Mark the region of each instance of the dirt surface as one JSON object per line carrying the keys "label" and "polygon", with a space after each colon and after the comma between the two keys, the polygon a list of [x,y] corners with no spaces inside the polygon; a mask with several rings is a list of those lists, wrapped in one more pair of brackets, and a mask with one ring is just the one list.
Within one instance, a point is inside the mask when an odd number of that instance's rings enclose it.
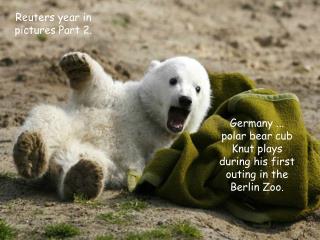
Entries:
{"label": "dirt surface", "polygon": [[[78,239],[94,239],[98,234],[111,233],[118,237],[123,236],[127,233],[143,231],[163,224],[187,219],[200,229],[205,239],[320,239],[320,211],[294,224],[274,224],[266,226],[253,226],[236,219],[223,210],[204,210],[183,208],[155,198],[147,198],[148,207],[140,211],[134,211],[130,224],[110,224],[97,219],[98,214],[114,210],[114,205],[127,199],[128,195],[121,191],[105,191],[99,201],[99,207],[94,207],[83,204],[60,202],[55,194],[43,190],[45,186],[35,186],[15,177],[15,171],[12,159],[12,139],[17,128],[23,121],[30,109],[38,103],[63,104],[68,96],[68,88],[66,78],[58,66],[59,57],[71,50],[79,50],[87,52],[95,58],[115,77],[123,80],[140,78],[151,60],[162,59],[177,55],[187,55],[197,58],[211,71],[237,71],[247,74],[256,80],[258,86],[272,88],[276,90],[294,92],[300,99],[306,124],[311,133],[320,138],[320,24],[320,1],[314,0],[271,1],[245,0],[226,1],[212,0],[185,1],[181,0],[170,1],[112,0],[108,1],[94,0],[69,1],[65,0],[46,0],[40,1],[0,0],[0,208],[0,217],[18,229],[18,239],[44,239],[44,227],[51,223],[64,222],[72,224],[80,228],[81,232]],[[15,22],[15,11],[27,14],[54,14],[87,13],[92,15],[92,21],[89,25],[93,35],[85,36],[49,35],[45,40],[31,36],[22,36],[14,37],[14,28],[24,24]]]}

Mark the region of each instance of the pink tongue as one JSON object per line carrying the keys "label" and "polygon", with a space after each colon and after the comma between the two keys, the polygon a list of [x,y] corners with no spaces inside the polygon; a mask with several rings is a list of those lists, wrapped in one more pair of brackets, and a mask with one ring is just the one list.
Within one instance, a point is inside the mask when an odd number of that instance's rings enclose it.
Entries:
{"label": "pink tongue", "polygon": [[176,112],[172,112],[169,120],[169,125],[174,128],[178,130],[182,130],[183,128],[184,123],[185,119],[185,117],[181,114]]}
{"label": "pink tongue", "polygon": [[175,118],[170,119],[170,122],[169,122],[171,126],[177,129],[182,129],[183,127],[183,120]]}

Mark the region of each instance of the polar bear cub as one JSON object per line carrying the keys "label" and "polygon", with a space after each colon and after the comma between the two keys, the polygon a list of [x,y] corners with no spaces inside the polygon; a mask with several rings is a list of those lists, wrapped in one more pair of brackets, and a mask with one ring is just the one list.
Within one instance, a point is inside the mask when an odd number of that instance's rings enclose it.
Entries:
{"label": "polar bear cub", "polygon": [[169,146],[175,138],[184,131],[193,132],[197,131],[209,108],[211,96],[210,85],[207,72],[199,62],[189,57],[174,57],[162,62],[152,61],[142,80],[125,82],[115,81],[106,73],[100,65],[87,54],[78,52],[72,52],[63,56],[60,62],[61,67],[69,79],[72,91],[68,103],[62,107],[51,105],[39,105],[32,110],[18,133],[13,152],[14,161],[19,174],[26,179],[38,179],[46,176],[56,187],[61,198],[66,199],[73,199],[75,194],[80,194],[90,199],[98,197],[105,187],[126,187],[127,173],[130,169],[141,173],[146,163],[157,149]]}

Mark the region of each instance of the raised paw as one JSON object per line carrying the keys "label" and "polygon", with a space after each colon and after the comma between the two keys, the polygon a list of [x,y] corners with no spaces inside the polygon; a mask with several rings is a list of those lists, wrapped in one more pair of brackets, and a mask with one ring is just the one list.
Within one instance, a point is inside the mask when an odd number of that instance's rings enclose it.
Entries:
{"label": "raised paw", "polygon": [[91,70],[88,60],[90,58],[87,54],[78,52],[73,52],[67,54],[63,56],[59,63],[61,68],[65,72],[69,79],[71,88],[76,89],[76,90],[81,89],[84,85],[89,79],[90,78]]}
{"label": "raised paw", "polygon": [[29,179],[33,179],[41,177],[44,175],[48,168],[48,164],[46,147],[40,134],[35,132],[24,131],[26,132],[21,133],[16,142],[13,149],[13,156],[15,164],[19,174],[23,177]]}
{"label": "raised paw", "polygon": [[64,180],[63,187],[63,196],[65,199],[69,199],[73,200],[75,195],[79,195],[87,199],[93,199],[98,197],[102,191],[104,187],[104,175],[103,170],[99,164],[89,160],[82,159],[68,171]]}

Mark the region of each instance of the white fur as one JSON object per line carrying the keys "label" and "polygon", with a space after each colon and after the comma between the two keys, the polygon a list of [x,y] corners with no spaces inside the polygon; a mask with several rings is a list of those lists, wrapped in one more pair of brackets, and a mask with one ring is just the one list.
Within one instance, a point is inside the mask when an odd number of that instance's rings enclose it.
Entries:
{"label": "white fur", "polygon": [[[73,90],[67,106],[62,108],[49,105],[41,105],[34,108],[29,115],[19,132],[27,130],[40,132],[46,144],[50,160],[55,162],[62,166],[63,170],[59,185],[59,191],[62,196],[62,183],[66,172],[79,160],[80,156],[85,156],[89,159],[100,163],[105,172],[106,186],[125,186],[127,171],[131,168],[141,173],[146,163],[152,156],[156,149],[169,146],[178,135],[168,131],[166,124],[170,106],[178,106],[178,97],[182,95],[191,97],[192,101],[191,111],[183,129],[190,132],[196,132],[209,109],[211,92],[207,73],[201,64],[195,60],[187,57],[178,57],[169,59],[163,62],[152,61],[145,75],[141,81],[118,82],[112,80],[111,76],[105,73],[101,66],[89,56],[83,53],[76,53],[85,57],[91,68],[92,75],[86,86],[80,90]],[[178,78],[178,85],[170,86],[169,81],[172,77]],[[195,91],[196,85],[201,87],[200,94]]]}

